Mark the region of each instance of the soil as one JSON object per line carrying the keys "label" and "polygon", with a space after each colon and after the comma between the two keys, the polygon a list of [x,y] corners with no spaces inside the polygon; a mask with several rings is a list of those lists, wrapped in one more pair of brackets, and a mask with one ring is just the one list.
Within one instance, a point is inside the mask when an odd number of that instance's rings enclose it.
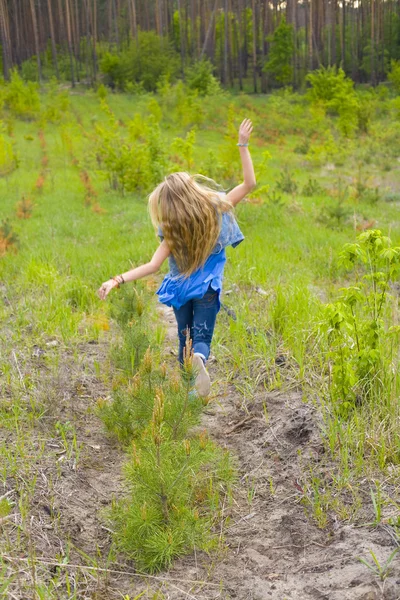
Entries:
{"label": "soil", "polygon": [[[318,529],[301,504],[298,479],[308,461],[315,460],[321,449],[317,415],[297,392],[273,393],[259,392],[246,409],[234,387],[221,381],[216,360],[211,363],[214,396],[206,409],[202,425],[220,445],[228,448],[237,460],[239,480],[235,487],[233,504],[225,510],[230,519],[224,533],[227,548],[214,557],[197,553],[175,562],[171,570],[154,578],[137,576],[133,564],[121,557],[112,557],[110,569],[107,559],[112,547],[111,533],[105,524],[104,511],[116,496],[124,493],[121,472],[125,457],[119,446],[107,437],[102,423],[94,411],[99,397],[106,397],[109,392],[96,373],[96,364],[107,364],[107,344],[84,344],[80,350],[80,363],[66,351],[57,378],[42,369],[41,392],[48,395],[48,409],[45,428],[37,437],[45,440],[47,459],[37,466],[37,481],[31,504],[30,535],[38,561],[36,573],[54,573],[56,563],[69,562],[68,574],[76,587],[78,600],[123,598],[125,594],[132,600],[143,592],[143,598],[181,600],[233,600],[400,600],[400,567],[398,557],[393,561],[390,576],[382,583],[356,557],[368,558],[371,549],[384,564],[394,547],[393,540],[384,528],[357,527],[339,522],[330,523],[325,529]],[[32,572],[21,553],[9,551],[5,575],[19,572],[6,598],[21,600],[31,600],[28,591]],[[78,463],[65,452],[59,436],[49,436],[49,423],[73,422],[82,448]],[[160,313],[168,328],[166,352],[175,353],[175,323],[173,313],[161,306]],[[17,507],[19,498],[16,483],[10,479],[1,494],[8,493]],[[7,529],[11,542],[19,536],[18,527]],[[40,349],[35,352],[35,361],[42,361]]]}
{"label": "soil", "polygon": [[[400,600],[400,561],[396,556],[389,576],[383,583],[357,559],[362,557],[371,563],[370,549],[383,565],[395,547],[393,540],[384,528],[357,527],[339,522],[329,523],[325,529],[319,529],[307,515],[300,499],[298,479],[309,461],[315,461],[322,451],[317,414],[298,392],[260,392],[244,411],[242,399],[232,386],[219,381],[218,364],[213,360],[210,372],[214,380],[213,391],[216,395],[208,406],[203,423],[216,442],[227,448],[237,457],[240,480],[236,487],[234,504],[231,510],[231,520],[225,532],[227,551],[210,565],[210,558],[189,557],[176,563],[169,575],[191,579],[202,579],[221,584],[221,589],[216,593],[211,589],[190,592],[197,598],[221,598],[247,600]],[[167,325],[170,350],[174,353],[176,342],[174,314],[162,306],[161,312]],[[265,410],[269,416],[266,423]]]}

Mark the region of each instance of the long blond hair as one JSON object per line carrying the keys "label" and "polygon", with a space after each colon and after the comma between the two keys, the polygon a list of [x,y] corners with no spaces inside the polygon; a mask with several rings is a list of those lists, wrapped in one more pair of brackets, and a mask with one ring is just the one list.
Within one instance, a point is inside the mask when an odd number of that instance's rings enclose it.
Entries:
{"label": "long blond hair", "polygon": [[152,222],[155,228],[161,227],[164,238],[168,245],[182,275],[187,277],[204,264],[215,246],[220,233],[222,213],[232,210],[232,205],[217,193],[217,185],[212,180],[198,175],[192,176],[185,172],[176,172],[165,178],[149,196],[149,210]]}

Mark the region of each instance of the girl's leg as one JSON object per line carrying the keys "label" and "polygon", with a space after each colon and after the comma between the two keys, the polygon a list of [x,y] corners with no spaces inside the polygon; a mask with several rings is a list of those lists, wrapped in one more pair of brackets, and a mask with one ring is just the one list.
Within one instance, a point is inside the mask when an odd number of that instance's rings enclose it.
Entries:
{"label": "girl's leg", "polygon": [[186,342],[186,334],[188,327],[190,331],[190,336],[193,340],[193,301],[189,301],[180,308],[178,309],[174,308],[175,317],[176,317],[178,329],[179,349],[179,362],[183,365],[184,350]]}
{"label": "girl's leg", "polygon": [[210,352],[210,348],[216,322],[216,318],[220,308],[219,293],[215,291],[210,287],[202,299],[197,300],[193,300],[193,330],[192,337],[194,354],[198,354],[203,357],[204,363],[208,359]]}

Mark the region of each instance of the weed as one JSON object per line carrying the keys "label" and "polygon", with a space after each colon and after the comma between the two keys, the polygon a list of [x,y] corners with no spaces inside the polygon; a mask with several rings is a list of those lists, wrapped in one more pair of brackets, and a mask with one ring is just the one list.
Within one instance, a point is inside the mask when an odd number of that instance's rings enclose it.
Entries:
{"label": "weed", "polygon": [[357,559],[363,564],[376,576],[383,582],[388,576],[390,571],[391,564],[396,555],[400,548],[396,548],[390,555],[384,564],[382,565],[379,561],[374,552],[370,548],[369,552],[372,558],[373,562],[372,564],[362,558]]}
{"label": "weed", "polygon": [[21,201],[18,202],[16,207],[17,217],[21,219],[29,219],[32,215],[34,205],[31,199],[32,198],[26,197],[24,196]]}
{"label": "weed", "polygon": [[298,191],[298,184],[286,165],[283,170],[280,174],[279,178],[276,183],[276,189],[285,193],[293,195]]}
{"label": "weed", "polygon": [[0,226],[0,257],[4,256],[6,252],[10,251],[16,253],[19,246],[19,239],[17,235],[14,231],[8,220],[3,220]]}
{"label": "weed", "polygon": [[302,195],[307,197],[311,197],[322,194],[323,190],[322,186],[319,183],[316,179],[312,179],[310,176],[307,182],[304,186],[302,190]]}

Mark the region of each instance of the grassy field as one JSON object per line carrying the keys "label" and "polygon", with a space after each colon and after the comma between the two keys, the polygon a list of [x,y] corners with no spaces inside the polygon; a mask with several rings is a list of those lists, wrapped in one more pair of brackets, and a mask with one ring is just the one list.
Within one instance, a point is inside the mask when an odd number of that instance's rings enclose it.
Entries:
{"label": "grassy field", "polygon": [[[235,398],[239,428],[257,414],[266,433],[274,424],[273,393],[292,398],[312,411],[314,454],[295,442],[300,466],[290,490],[309,527],[334,537],[336,527],[357,525],[365,529],[364,559],[370,564],[359,566],[390,593],[398,570],[396,551],[400,544],[399,473],[400,466],[398,269],[399,263],[400,146],[397,98],[373,97],[374,110],[366,131],[343,137],[336,118],[302,97],[285,93],[264,97],[240,95],[200,99],[168,86],[156,97],[83,92],[43,94],[35,114],[16,114],[11,103],[3,109],[0,193],[1,390],[0,403],[0,593],[6,598],[135,598],[231,597],[225,584],[204,576],[192,596],[183,585],[198,577],[139,579],[133,569],[153,573],[170,566],[174,558],[199,551],[210,553],[214,565],[231,550],[229,535],[237,498],[245,493],[250,511],[259,486],[248,474],[256,466],[218,434],[218,413],[211,428],[201,414],[221,405],[221,390]],[[247,240],[229,252],[224,297],[213,348],[215,385],[209,405],[188,404],[186,380],[180,381],[167,347],[172,344],[166,321],[157,311],[153,294],[158,281],[151,279],[115,292],[107,303],[100,302],[95,291],[109,276],[147,260],[158,245],[146,211],[146,194],[166,171],[183,169],[210,175],[227,188],[240,179],[235,130],[245,116],[255,121],[251,147],[259,188],[235,212]],[[381,526],[389,538],[382,556],[368,555],[368,537]],[[267,475],[269,511],[274,512],[274,475]]]}

